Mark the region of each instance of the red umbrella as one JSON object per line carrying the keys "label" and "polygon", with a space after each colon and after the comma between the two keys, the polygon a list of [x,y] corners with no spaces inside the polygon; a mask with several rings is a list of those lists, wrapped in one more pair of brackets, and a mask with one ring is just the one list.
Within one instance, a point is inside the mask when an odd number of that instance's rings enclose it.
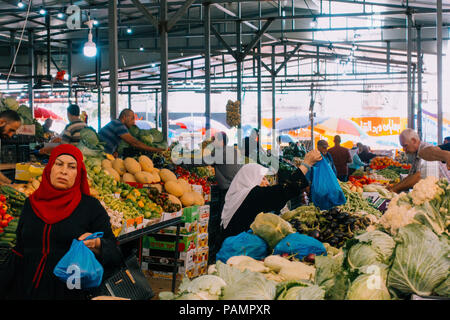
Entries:
{"label": "red umbrella", "polygon": [[34,109],[34,118],[42,120],[49,118],[53,119],[54,120],[62,120],[64,119],[53,112],[49,110],[42,108],[37,107],[32,109]]}

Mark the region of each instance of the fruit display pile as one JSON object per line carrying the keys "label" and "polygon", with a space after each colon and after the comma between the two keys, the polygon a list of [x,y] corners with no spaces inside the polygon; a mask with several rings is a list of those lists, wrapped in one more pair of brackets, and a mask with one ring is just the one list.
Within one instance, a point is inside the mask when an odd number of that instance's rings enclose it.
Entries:
{"label": "fruit display pile", "polygon": [[0,245],[5,246],[14,246],[16,237],[16,231],[18,222],[24,203],[25,199],[25,195],[17,191],[13,188],[8,186],[1,186],[0,189]]}
{"label": "fruit display pile", "polygon": [[350,213],[334,208],[328,211],[321,211],[314,206],[301,206],[296,209],[283,214],[282,218],[289,222],[298,233],[308,235],[334,247],[340,248],[344,245],[346,240],[353,238],[356,233],[367,229],[376,219],[372,217]]}
{"label": "fruit display pile", "polygon": [[406,170],[410,170],[411,166],[410,164],[403,164],[388,157],[376,157],[371,160],[370,164],[370,168],[373,169],[378,170],[386,168],[390,166],[393,166],[402,168]]}
{"label": "fruit display pile", "polygon": [[210,180],[211,174],[211,170],[206,167],[195,167],[190,171],[179,166],[177,166],[175,170],[177,177],[185,180],[192,185],[201,185],[202,189],[205,194],[210,194],[211,190],[211,185]]}
{"label": "fruit display pile", "polygon": [[241,121],[240,112],[240,101],[232,102],[234,101],[228,100],[226,107],[226,120],[227,124],[231,127],[237,127],[239,126]]}

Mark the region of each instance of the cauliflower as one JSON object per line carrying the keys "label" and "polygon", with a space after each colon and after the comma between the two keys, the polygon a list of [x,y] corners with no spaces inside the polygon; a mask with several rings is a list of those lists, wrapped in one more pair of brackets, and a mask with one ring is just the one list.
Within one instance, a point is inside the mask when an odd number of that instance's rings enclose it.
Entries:
{"label": "cauliflower", "polygon": [[222,288],[226,285],[225,281],[221,278],[217,276],[211,275],[206,275],[196,278],[191,281],[185,278],[180,285],[179,290],[180,293],[192,293],[197,295],[205,300],[217,300],[221,292]]}
{"label": "cauliflower", "polygon": [[266,257],[264,260],[264,265],[272,270],[276,272],[279,272],[283,266],[288,265],[291,263],[289,260],[278,255],[273,255]]}
{"label": "cauliflower", "polygon": [[404,202],[402,203],[398,201],[403,199],[404,194],[402,193],[394,198],[389,204],[388,209],[381,218],[379,222],[382,226],[392,234],[395,235],[398,229],[411,223],[415,222],[414,218],[417,212],[415,208],[408,204]]}
{"label": "cauliflower", "polygon": [[445,192],[438,185],[438,177],[430,176],[421,180],[414,186],[412,191],[410,192],[410,196],[412,200],[415,205],[421,205],[425,202],[431,200],[437,196],[442,194]]}
{"label": "cauliflower", "polygon": [[265,266],[263,262],[259,261],[256,260],[248,256],[235,256],[228,259],[226,264],[237,268],[242,271],[247,270],[254,272],[258,272],[265,273],[270,271],[270,269]]}

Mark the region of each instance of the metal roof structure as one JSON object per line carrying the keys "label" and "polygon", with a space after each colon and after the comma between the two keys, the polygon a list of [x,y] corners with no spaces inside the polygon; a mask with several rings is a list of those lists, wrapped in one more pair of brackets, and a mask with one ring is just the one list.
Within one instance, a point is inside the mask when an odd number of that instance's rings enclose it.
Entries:
{"label": "metal roof structure", "polygon": [[[120,92],[162,92],[163,108],[167,106],[167,91],[184,90],[204,92],[208,103],[208,93],[223,90],[236,91],[238,101],[243,90],[278,92],[282,91],[339,90],[364,90],[363,85],[382,83],[405,83],[408,94],[408,114],[413,127],[414,102],[411,93],[415,80],[420,91],[422,53],[442,55],[442,48],[448,38],[448,27],[450,23],[450,0],[287,0],[283,1],[161,0],[85,0],[81,1],[53,0],[2,0],[0,4],[0,54],[5,58],[0,65],[0,79],[13,79],[29,83],[29,91],[38,84],[53,83],[55,70],[67,70],[71,79],[60,84],[71,92],[74,87],[92,89],[109,93],[113,98]],[[98,22],[93,28],[94,41],[102,54],[90,59],[82,56],[82,47],[87,40],[88,26],[84,23],[90,18]],[[67,23],[69,16],[67,9],[72,5],[79,6],[81,17],[79,27],[70,30]],[[111,117],[117,116],[116,100],[112,98]],[[13,69],[11,66],[19,41],[21,45]]]}

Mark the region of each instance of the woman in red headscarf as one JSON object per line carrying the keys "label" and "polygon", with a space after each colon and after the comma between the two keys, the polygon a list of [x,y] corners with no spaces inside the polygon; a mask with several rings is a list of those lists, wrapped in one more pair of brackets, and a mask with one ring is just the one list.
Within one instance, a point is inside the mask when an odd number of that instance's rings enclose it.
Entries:
{"label": "woman in red headscarf", "polygon": [[[104,232],[103,237],[84,241],[87,247],[93,251],[97,259],[103,266],[105,270],[104,275],[108,274],[107,269],[112,270],[121,264],[121,256],[116,244],[116,239],[112,232],[108,214],[98,200],[90,196],[86,170],[80,150],[73,145],[63,144],[53,149],[48,163],[44,170],[40,186],[26,201],[18,225],[16,246],[11,250],[14,254],[14,263],[9,265],[10,270],[0,270],[0,294],[4,290],[7,299],[87,299],[90,293],[79,289],[69,289],[65,283],[57,278],[53,273],[55,266],[70,248],[73,239],[83,240],[90,234],[97,232]],[[1,287],[1,282],[3,277],[11,278],[11,274],[13,278],[7,291]]]}

